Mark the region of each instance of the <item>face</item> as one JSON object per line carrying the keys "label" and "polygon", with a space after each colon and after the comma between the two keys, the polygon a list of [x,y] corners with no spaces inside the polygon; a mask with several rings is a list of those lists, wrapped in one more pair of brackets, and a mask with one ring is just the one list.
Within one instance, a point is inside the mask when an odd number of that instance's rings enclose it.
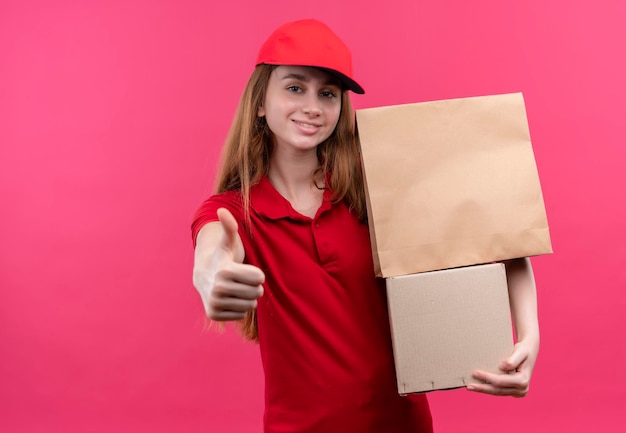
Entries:
{"label": "face", "polygon": [[332,134],[337,124],[340,115],[342,91],[339,81],[331,75],[316,68],[293,66],[278,66],[271,73],[263,105],[258,111],[258,116],[266,118],[267,123],[275,138],[275,145],[278,150],[310,151],[315,148]]}

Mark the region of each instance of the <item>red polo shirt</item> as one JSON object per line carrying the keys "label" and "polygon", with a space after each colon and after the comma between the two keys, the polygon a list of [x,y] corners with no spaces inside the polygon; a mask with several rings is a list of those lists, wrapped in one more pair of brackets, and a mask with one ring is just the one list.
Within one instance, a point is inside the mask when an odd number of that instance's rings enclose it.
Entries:
{"label": "red polo shirt", "polygon": [[266,391],[265,432],[332,433],[400,433],[432,431],[430,414],[425,396],[419,394],[401,398],[397,393],[385,292],[383,281],[374,277],[368,227],[360,223],[344,203],[331,204],[329,191],[325,191],[323,204],[314,218],[301,215],[274,188],[264,177],[259,183],[251,188],[251,234],[243,226],[244,220],[240,196],[237,192],[228,192],[208,198],[197,212],[192,228],[194,238],[205,223],[217,220],[216,211],[222,206],[231,211],[240,224],[239,232],[246,252],[246,262],[261,268],[266,276],[264,296],[259,299],[257,312],[260,350],[265,375]]}

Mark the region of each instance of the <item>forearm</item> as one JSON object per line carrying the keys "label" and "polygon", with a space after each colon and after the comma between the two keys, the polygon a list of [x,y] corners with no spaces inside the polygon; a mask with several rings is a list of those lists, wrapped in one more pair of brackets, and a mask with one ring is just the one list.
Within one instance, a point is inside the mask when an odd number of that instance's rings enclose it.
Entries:
{"label": "forearm", "polygon": [[[194,254],[194,269],[204,270],[212,263],[213,257],[218,251],[218,249],[223,248],[222,242],[224,235],[224,230],[221,222],[216,221],[207,223],[200,229],[196,238]],[[242,262],[244,257],[243,245],[239,235],[233,234],[231,249],[234,261]],[[236,225],[232,230],[236,231]]]}
{"label": "forearm", "polygon": [[211,259],[219,244],[219,240],[222,235],[219,223],[208,223],[199,231],[195,241],[193,275],[193,283],[201,298],[205,311],[208,316],[209,308],[208,304],[209,300],[209,289],[213,284],[211,274],[207,272],[212,261]]}
{"label": "forearm", "polygon": [[523,258],[505,261],[511,311],[517,338],[517,342],[511,355],[506,359],[502,361],[499,367],[504,373],[496,374],[476,370],[472,376],[483,383],[467,385],[469,390],[495,395],[506,395],[518,397],[524,397],[528,392],[531,378],[539,348],[539,330],[537,312],[537,300],[535,282],[529,258]]}
{"label": "forearm", "polygon": [[218,247],[223,234],[220,223],[218,222],[211,222],[204,225],[199,231],[195,240],[194,259],[194,265],[206,265]]}
{"label": "forearm", "polygon": [[523,342],[530,345],[530,350],[535,352],[538,350],[540,337],[538,321],[536,287],[532,267],[529,258],[521,258],[512,260],[505,262],[507,273],[507,278],[512,317],[515,330],[518,342]]}

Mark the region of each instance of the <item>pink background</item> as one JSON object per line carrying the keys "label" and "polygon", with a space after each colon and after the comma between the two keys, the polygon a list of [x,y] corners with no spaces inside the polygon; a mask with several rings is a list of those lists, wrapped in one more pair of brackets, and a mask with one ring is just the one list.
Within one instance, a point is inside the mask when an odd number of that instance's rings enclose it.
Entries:
{"label": "pink background", "polygon": [[260,432],[263,381],[256,347],[241,341],[232,329],[221,335],[207,331],[200,301],[191,284],[192,250],[188,224],[196,207],[211,191],[217,155],[261,41],[282,21],[315,16],[329,23],[352,48],[357,75],[368,94],[352,98],[357,108],[439,99],[523,91],[533,140],[556,254],[533,259],[539,289],[542,349],[529,396],[523,400],[491,398],[458,390],[431,394],[431,404],[438,432],[528,431],[623,432],[626,395],[624,318],[626,279],[624,105],[626,98],[626,4],[621,0],[529,0],[522,2],[479,0],[352,2],[322,0],[312,3],[285,1],[1,1],[0,10],[0,432]]}

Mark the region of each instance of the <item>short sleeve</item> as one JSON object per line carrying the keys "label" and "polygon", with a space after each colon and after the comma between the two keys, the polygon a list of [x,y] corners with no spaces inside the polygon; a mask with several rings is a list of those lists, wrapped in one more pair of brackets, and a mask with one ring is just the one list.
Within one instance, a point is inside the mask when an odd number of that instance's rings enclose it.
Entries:
{"label": "short sleeve", "polygon": [[192,235],[192,241],[195,249],[197,235],[203,226],[208,223],[218,221],[217,212],[218,208],[227,208],[241,225],[243,214],[243,208],[239,192],[228,191],[223,193],[216,195],[210,197],[202,203],[194,215],[191,227]]}

